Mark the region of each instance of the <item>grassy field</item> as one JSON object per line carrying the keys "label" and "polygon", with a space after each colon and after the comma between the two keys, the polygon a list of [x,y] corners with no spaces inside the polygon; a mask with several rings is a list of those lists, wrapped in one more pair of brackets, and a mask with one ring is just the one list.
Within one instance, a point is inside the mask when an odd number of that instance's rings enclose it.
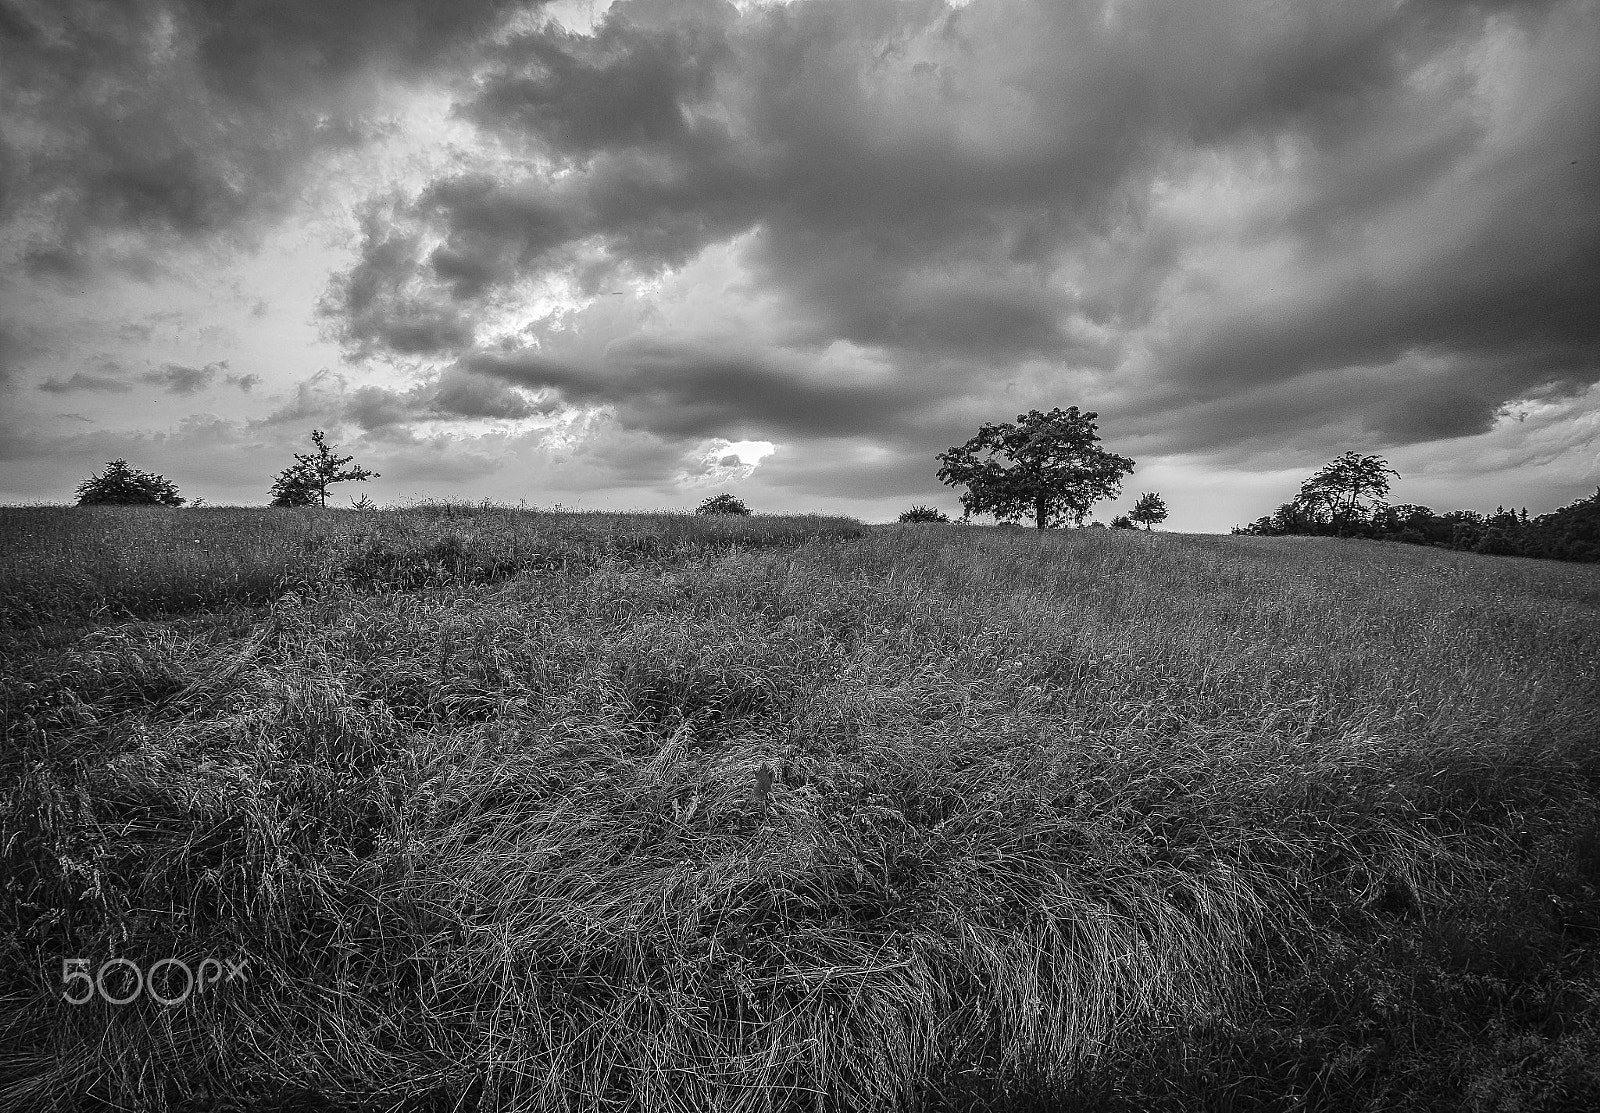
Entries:
{"label": "grassy field", "polygon": [[[0,1109],[674,1110],[1289,1109],[1525,1111],[1600,1108],[1600,568],[1357,541],[860,525],[843,519],[572,514],[426,505],[402,511],[0,509],[0,648],[6,738],[0,775]],[[65,1003],[63,961],[243,961],[244,973],[183,1000]],[[132,992],[126,965],[105,984],[113,997]]]}

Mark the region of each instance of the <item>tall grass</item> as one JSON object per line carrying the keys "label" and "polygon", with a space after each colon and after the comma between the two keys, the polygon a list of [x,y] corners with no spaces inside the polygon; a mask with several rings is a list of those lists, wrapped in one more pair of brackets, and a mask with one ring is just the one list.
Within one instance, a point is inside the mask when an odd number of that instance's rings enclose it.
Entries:
{"label": "tall grass", "polygon": [[271,601],[292,590],[318,587],[336,580],[370,580],[388,571],[403,581],[463,579],[463,528],[473,541],[468,579],[503,578],[526,568],[598,559],[601,555],[795,543],[810,536],[859,537],[862,527],[853,520],[820,516],[705,518],[683,513],[529,512],[497,505],[433,501],[395,510],[361,512],[319,509],[103,507],[0,507],[0,639],[47,633],[107,619],[208,612]]}
{"label": "tall grass", "polygon": [[[1081,531],[1043,536],[958,527],[861,527],[837,520],[541,515],[437,508],[380,515],[220,511],[204,534],[205,510],[104,517],[103,559],[84,562],[70,596],[24,543],[0,580],[10,611],[64,624],[59,644],[12,642],[0,824],[5,879],[0,909],[0,1107],[644,1110],[1086,1108],[1563,1109],[1600,1096],[1600,807],[1600,575],[1592,569],[1327,539],[1202,538]],[[172,1007],[61,1002],[61,959],[247,958],[249,975]],[[270,591],[206,594],[215,569],[271,572]],[[152,539],[185,533],[212,540],[204,562],[167,561]],[[33,548],[96,519],[35,513]]]}

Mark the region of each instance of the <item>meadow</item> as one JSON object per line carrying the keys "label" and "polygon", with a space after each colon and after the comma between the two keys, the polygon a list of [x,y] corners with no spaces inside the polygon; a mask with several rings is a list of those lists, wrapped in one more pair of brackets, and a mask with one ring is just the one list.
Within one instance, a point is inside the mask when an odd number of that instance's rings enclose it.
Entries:
{"label": "meadow", "polygon": [[[9,1110],[1014,1110],[1570,1110],[1600,1107],[1600,568],[1356,540],[861,524],[839,518],[584,514],[427,504],[387,511],[98,508],[0,508],[0,1107]],[[64,1001],[65,961],[241,963],[243,973],[168,1005],[132,990],[126,965],[81,1006]]]}

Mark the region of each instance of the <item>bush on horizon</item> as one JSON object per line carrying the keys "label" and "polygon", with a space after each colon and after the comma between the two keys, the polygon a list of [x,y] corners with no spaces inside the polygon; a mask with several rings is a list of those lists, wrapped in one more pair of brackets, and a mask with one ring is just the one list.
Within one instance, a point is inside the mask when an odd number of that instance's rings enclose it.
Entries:
{"label": "bush on horizon", "polygon": [[705,516],[729,515],[742,516],[750,516],[753,512],[740,498],[730,493],[725,492],[707,498],[696,508],[695,514]]}
{"label": "bush on horizon", "polygon": [[77,487],[77,506],[129,506],[144,505],[177,507],[187,501],[180,496],[176,485],[162,475],[134,468],[126,460],[118,459],[107,463],[104,472],[93,474]]}

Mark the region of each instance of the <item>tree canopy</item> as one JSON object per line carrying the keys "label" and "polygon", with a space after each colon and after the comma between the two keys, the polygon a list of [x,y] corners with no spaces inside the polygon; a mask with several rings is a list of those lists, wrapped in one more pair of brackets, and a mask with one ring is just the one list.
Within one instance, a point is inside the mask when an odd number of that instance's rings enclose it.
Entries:
{"label": "tree canopy", "polygon": [[937,456],[942,464],[937,476],[946,485],[968,487],[961,497],[965,517],[986,513],[1003,522],[1031,518],[1039,530],[1065,524],[1081,525],[1095,501],[1118,496],[1123,475],[1133,472],[1135,461],[1100,448],[1094,412],[1081,412],[1075,407],[1019,415],[1015,423],[985,423],[974,438]]}
{"label": "tree canopy", "polygon": [[177,485],[163,476],[134,468],[124,460],[118,459],[108,463],[103,473],[93,474],[77,487],[78,505],[144,505],[181,506],[186,500],[179,495]]}
{"label": "tree canopy", "polygon": [[338,447],[328,445],[322,430],[314,430],[311,437],[316,451],[308,454],[295,453],[296,463],[283,471],[275,478],[271,488],[272,505],[277,507],[326,506],[328,486],[334,483],[379,478],[380,474],[353,464],[353,456],[337,456],[332,449]]}
{"label": "tree canopy", "polygon": [[1382,457],[1347,451],[1324,466],[1302,483],[1297,501],[1315,513],[1325,513],[1329,521],[1341,530],[1351,524],[1367,520],[1383,509],[1390,487],[1389,476],[1401,477]]}
{"label": "tree canopy", "polygon": [[1168,518],[1168,509],[1159,493],[1147,492],[1142,494],[1128,516],[1132,521],[1142,524],[1146,530]]}

